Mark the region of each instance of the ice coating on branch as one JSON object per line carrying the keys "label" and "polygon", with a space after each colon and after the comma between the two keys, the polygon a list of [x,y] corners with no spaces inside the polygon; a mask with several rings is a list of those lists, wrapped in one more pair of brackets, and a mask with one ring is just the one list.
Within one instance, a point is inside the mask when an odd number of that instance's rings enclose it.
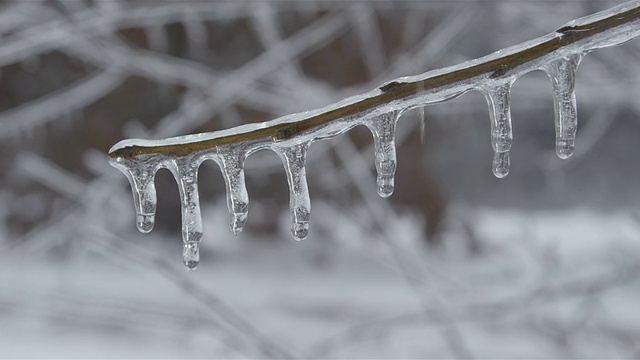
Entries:
{"label": "ice coating on branch", "polygon": [[574,91],[575,85],[575,73],[582,57],[582,54],[573,54],[549,63],[543,68],[550,78],[553,86],[555,120],[556,142],[555,146],[557,155],[563,159],[570,157],[574,152],[577,127],[577,115],[576,100]]}
{"label": "ice coating on branch", "polygon": [[512,132],[510,108],[510,91],[513,80],[503,84],[485,88],[481,90],[485,96],[488,104],[491,126],[491,144],[494,151],[494,155],[492,165],[492,170],[494,175],[499,178],[503,178],[508,175],[510,168],[510,158],[509,154],[512,144]]}
{"label": "ice coating on branch", "polygon": [[198,169],[202,160],[192,156],[187,156],[178,158],[172,161],[168,162],[167,166],[178,183],[181,202],[182,217],[183,257],[183,264],[190,270],[195,269],[199,263],[199,247],[202,236],[202,229],[203,229],[199,199],[198,184]]}
{"label": "ice coating on branch", "polygon": [[217,162],[221,168],[226,187],[227,203],[230,214],[230,225],[232,232],[236,235],[243,230],[248,216],[248,207],[249,201],[248,194],[245,183],[244,168],[245,153],[236,147],[224,150],[220,149],[218,151],[219,157]]}
{"label": "ice coating on branch", "polygon": [[391,196],[394,190],[394,179],[397,166],[395,140],[395,131],[397,120],[400,114],[400,111],[392,111],[375,117],[367,122],[367,126],[373,134],[375,149],[375,165],[377,173],[377,191],[380,196],[384,198]]}
{"label": "ice coating on branch", "polygon": [[[580,44],[581,49],[577,52],[587,52],[597,49],[619,45],[631,40],[638,36],[638,20],[636,19],[614,29],[614,31],[609,31],[606,35],[602,34],[588,38],[588,39]],[[621,4],[609,9],[577,19],[568,22],[558,29],[559,32],[566,33],[588,31],[596,27],[595,23],[621,14],[630,11],[637,11],[640,6],[640,1],[630,1]]]}
{"label": "ice coating on branch", "polygon": [[[179,185],[182,204],[184,263],[191,270],[198,265],[202,225],[198,195],[197,177],[198,167],[204,159],[213,159],[221,168],[226,185],[231,229],[236,234],[242,230],[247,219],[249,201],[243,171],[245,158],[258,150],[271,149],[279,155],[284,164],[290,189],[291,231],[297,241],[307,237],[309,228],[310,202],[305,173],[306,152],[311,142],[335,137],[358,125],[366,125],[374,135],[378,194],[386,198],[393,193],[396,166],[395,125],[402,111],[452,99],[471,90],[480,90],[487,100],[491,122],[491,142],[494,153],[492,168],[494,175],[501,178],[509,173],[512,138],[510,107],[510,88],[514,81],[530,71],[544,70],[552,81],[555,108],[556,152],[563,159],[572,155],[575,145],[576,127],[575,73],[583,55],[596,49],[620,44],[640,36],[640,2],[632,1],[587,17],[569,22],[553,33],[453,66],[434,70],[418,75],[395,79],[367,93],[351,97],[326,107],[281,117],[272,121],[244,125],[225,130],[156,140],[128,139],[115,144],[110,151],[110,163],[126,175],[132,187],[139,231],[148,232],[153,228],[156,206],[155,173],[160,168],[169,168]],[[534,47],[542,52],[530,57]],[[616,26],[607,27],[612,20]]]}
{"label": "ice coating on branch", "polygon": [[631,10],[640,6],[640,1],[629,1],[603,11],[592,14],[576,19],[570,21],[564,24],[560,29],[567,28],[574,28],[588,25],[591,23],[602,20],[614,14],[625,12]]}
{"label": "ice coating on branch", "polygon": [[307,238],[309,230],[309,223],[311,206],[309,193],[306,178],[305,161],[306,163],[306,153],[310,143],[302,143],[288,147],[275,147],[274,151],[279,155],[283,162],[290,190],[291,233],[295,240],[300,241]]}
{"label": "ice coating on branch", "polygon": [[128,179],[131,185],[136,213],[136,226],[140,232],[147,233],[153,229],[155,221],[155,216],[157,205],[157,196],[154,181],[156,172],[161,166],[156,156],[140,156],[139,158],[126,160],[122,158],[117,158],[112,164],[124,173]]}

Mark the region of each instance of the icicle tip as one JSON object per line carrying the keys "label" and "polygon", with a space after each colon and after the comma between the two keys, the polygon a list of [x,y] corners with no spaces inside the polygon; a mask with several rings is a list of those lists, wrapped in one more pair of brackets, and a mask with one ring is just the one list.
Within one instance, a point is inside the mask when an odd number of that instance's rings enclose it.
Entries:
{"label": "icicle tip", "polygon": [[183,263],[187,270],[194,270],[198,267],[199,263],[199,243],[196,242],[184,244],[183,251]]}
{"label": "icicle tip", "polygon": [[383,198],[388,198],[393,194],[394,190],[394,175],[386,175],[382,174],[377,177],[377,194]]}
{"label": "icicle tip", "polygon": [[247,220],[248,215],[247,211],[243,213],[232,213],[230,216],[230,224],[231,230],[236,237],[243,229],[245,225]]}
{"label": "icicle tip", "polygon": [[497,152],[494,154],[493,165],[493,172],[494,176],[500,179],[505,178],[508,174],[510,170],[510,157],[508,152]]}
{"label": "icicle tip", "polygon": [[137,220],[136,224],[138,229],[141,233],[147,233],[151,232],[154,227],[155,219],[155,215],[153,214],[138,214],[137,216]]}
{"label": "icicle tip", "polygon": [[301,241],[305,240],[308,236],[309,232],[309,222],[307,221],[303,221],[299,222],[296,222],[291,225],[291,230],[293,238],[297,241]]}
{"label": "icicle tip", "polygon": [[571,141],[565,141],[563,142],[559,142],[556,146],[556,153],[559,158],[564,160],[569,158],[573,155],[575,147],[573,142]]}

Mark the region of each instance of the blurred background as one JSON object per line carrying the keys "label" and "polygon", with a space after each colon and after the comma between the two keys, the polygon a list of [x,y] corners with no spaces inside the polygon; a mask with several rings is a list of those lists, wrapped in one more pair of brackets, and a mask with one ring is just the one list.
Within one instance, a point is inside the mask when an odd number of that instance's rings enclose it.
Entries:
{"label": "blurred background", "polygon": [[108,165],[106,153],[115,142],[128,137],[157,138],[229,128],[320,107],[372,89],[389,80],[459,63],[553,31],[567,21],[616,5],[610,1],[337,1],[333,2],[245,1],[20,1],[0,2],[0,357],[342,358],[640,358],[640,191],[636,190],[640,175],[640,42],[589,53],[578,70],[576,89],[580,123],[575,156],[563,162],[555,156],[552,93],[548,77],[539,71],[516,81],[512,94],[514,137],[511,174],[501,181],[492,176],[488,110],[479,92],[423,109],[427,125],[422,133],[419,109],[403,114],[398,126],[398,168],[395,194],[388,200],[376,196],[372,138],[364,127],[311,147],[306,165],[313,207],[309,240],[296,244],[289,234],[288,190],[282,164],[273,152],[259,152],[247,160],[247,185],[251,200],[248,224],[237,238],[230,233],[222,177],[217,167],[205,163],[200,170],[200,194],[205,226],[201,266],[193,273],[181,267],[180,207],[176,184],[169,172],[161,169],[156,178],[159,202],[156,227],[150,235],[137,233],[130,186],[122,174]]}

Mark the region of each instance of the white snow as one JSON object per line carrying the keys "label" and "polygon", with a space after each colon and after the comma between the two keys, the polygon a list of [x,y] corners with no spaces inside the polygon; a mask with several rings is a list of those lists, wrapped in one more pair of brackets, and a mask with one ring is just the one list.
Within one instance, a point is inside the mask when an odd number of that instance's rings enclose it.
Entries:
{"label": "white snow", "polygon": [[[146,258],[129,261],[121,256],[104,256],[110,249],[96,234],[87,234],[80,257],[63,263],[29,257],[29,266],[23,266],[26,254],[5,254],[0,265],[1,322],[0,351],[1,357],[166,357],[170,358],[213,357],[265,357],[248,334],[233,335],[220,319],[223,308],[203,306],[194,294],[209,293],[244,318],[271,341],[298,357],[345,358],[437,358],[454,356],[457,345],[479,358],[533,357],[538,358],[577,357],[612,358],[627,357],[638,349],[640,313],[636,305],[640,290],[638,259],[640,255],[640,224],[630,211],[602,213],[587,209],[533,211],[455,206],[454,212],[466,214],[452,222],[468,221],[479,242],[480,253],[471,256],[461,242],[469,237],[452,223],[444,240],[445,248],[422,253],[428,283],[420,294],[411,289],[385,246],[374,238],[358,247],[335,246],[323,266],[314,260],[319,248],[310,241],[299,247],[287,242],[268,246],[242,240],[236,247],[204,252],[206,260],[196,272],[186,273],[177,266],[165,267],[174,260],[155,263],[155,259],[166,258],[170,249],[158,248],[157,235],[131,235],[132,239],[115,240],[114,247],[124,246],[118,241],[133,241],[146,248]],[[417,260],[411,253],[417,244],[405,244],[400,249],[407,264]],[[454,323],[462,343],[451,340],[448,323]],[[409,220],[404,227],[396,228],[398,238],[417,225]]]}

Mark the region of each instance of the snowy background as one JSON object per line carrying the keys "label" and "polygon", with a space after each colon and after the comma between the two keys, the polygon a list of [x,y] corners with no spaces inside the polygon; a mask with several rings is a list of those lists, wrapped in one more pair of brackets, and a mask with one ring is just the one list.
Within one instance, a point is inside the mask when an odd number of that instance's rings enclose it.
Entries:
{"label": "snowy background", "polygon": [[25,0],[0,2],[0,357],[348,358],[640,358],[640,130],[640,41],[588,54],[579,68],[576,87],[580,123],[575,156],[563,162],[554,155],[552,87],[543,73],[532,73],[517,81],[512,93],[514,140],[511,175],[501,181],[492,176],[488,110],[479,92],[425,108],[426,131],[421,139],[419,110],[409,112],[399,120],[396,192],[389,200],[376,195],[372,141],[366,129],[357,128],[338,138],[312,145],[307,170],[313,207],[310,237],[296,244],[289,235],[288,191],[281,161],[270,151],[254,155],[247,162],[247,184],[251,199],[249,220],[243,233],[235,238],[229,230],[222,177],[215,167],[203,164],[199,180],[205,226],[201,266],[193,273],[182,269],[179,202],[176,184],[165,169],[156,176],[159,203],[156,229],[150,234],[137,233],[130,189],[125,177],[107,164],[106,152],[115,142],[128,137],[154,138],[221,129],[319,107],[374,88],[388,80],[462,62],[552,31],[567,21],[616,5],[608,1],[453,1],[354,2],[52,1]]}

